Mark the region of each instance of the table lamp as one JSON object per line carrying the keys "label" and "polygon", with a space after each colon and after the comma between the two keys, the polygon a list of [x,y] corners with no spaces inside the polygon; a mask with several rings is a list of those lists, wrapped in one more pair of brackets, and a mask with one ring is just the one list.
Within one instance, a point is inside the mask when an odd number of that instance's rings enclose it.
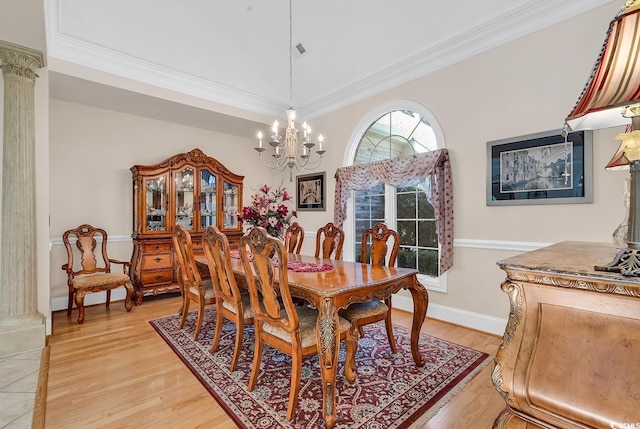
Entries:
{"label": "table lamp", "polygon": [[630,185],[628,231],[626,248],[620,251],[608,265],[595,267],[596,270],[618,272],[628,276],[640,276],[640,194],[640,116],[640,0],[628,0],[611,22],[603,45],[589,79],[577,103],[566,119],[566,125],[573,131],[596,129],[628,124],[627,132],[619,134],[616,139],[621,141],[620,146],[606,168],[630,168]]}

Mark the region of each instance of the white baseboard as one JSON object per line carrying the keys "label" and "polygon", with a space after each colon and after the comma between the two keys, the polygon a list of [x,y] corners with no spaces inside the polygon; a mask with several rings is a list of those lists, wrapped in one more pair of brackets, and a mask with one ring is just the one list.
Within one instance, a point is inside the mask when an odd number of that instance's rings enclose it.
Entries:
{"label": "white baseboard", "polygon": [[[97,292],[85,295],[84,305],[87,306],[91,305],[102,304],[106,302],[106,292]],[[51,311],[67,310],[68,296],[51,298]],[[112,290],[111,297],[111,301],[125,300],[126,296],[126,291],[123,287]]]}
{"label": "white baseboard", "polygon": [[[507,320],[455,308],[432,303],[429,303],[426,316],[436,319],[481,331],[501,336],[504,334]],[[399,295],[392,296],[392,303],[393,307],[404,311],[413,312],[413,301],[411,297]]]}

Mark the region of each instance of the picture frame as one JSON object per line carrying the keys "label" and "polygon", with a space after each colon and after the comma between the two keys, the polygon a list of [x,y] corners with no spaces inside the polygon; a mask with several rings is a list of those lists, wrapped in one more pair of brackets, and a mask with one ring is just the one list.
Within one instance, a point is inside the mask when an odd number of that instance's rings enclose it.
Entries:
{"label": "picture frame", "polygon": [[486,206],[515,205],[593,203],[592,170],[592,131],[583,131],[568,133],[566,141],[560,129],[487,142]]}
{"label": "picture frame", "polygon": [[326,172],[322,172],[320,173],[316,173],[296,176],[296,211],[326,211]]}

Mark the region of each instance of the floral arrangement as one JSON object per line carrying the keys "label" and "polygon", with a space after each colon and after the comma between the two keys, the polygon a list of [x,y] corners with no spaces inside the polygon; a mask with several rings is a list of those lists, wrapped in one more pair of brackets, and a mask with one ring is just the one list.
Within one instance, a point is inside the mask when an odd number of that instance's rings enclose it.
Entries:
{"label": "floral arrangement", "polygon": [[263,227],[272,236],[282,239],[286,230],[290,225],[291,217],[298,217],[295,211],[290,211],[285,203],[292,200],[286,189],[282,185],[272,190],[270,186],[265,185],[258,189],[252,196],[252,200],[251,205],[243,208],[241,217],[244,222],[252,227]]}

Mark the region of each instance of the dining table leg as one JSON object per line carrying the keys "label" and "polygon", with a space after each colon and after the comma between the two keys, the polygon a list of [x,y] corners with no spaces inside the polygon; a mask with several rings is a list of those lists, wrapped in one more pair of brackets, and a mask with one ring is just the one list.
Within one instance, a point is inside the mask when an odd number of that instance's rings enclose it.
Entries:
{"label": "dining table leg", "polygon": [[416,366],[421,367],[425,365],[426,360],[422,354],[420,353],[418,344],[419,342],[421,328],[426,316],[428,301],[428,296],[426,288],[414,278],[413,282],[409,289],[412,295],[414,305],[414,309],[411,336],[411,349],[413,358]]}
{"label": "dining table leg", "polygon": [[338,362],[340,343],[340,332],[338,314],[333,298],[325,297],[321,304],[317,307],[319,311],[316,330],[318,346],[318,355],[320,364],[322,381],[323,395],[322,413],[325,427],[330,429],[334,427],[336,419],[336,377]]}

